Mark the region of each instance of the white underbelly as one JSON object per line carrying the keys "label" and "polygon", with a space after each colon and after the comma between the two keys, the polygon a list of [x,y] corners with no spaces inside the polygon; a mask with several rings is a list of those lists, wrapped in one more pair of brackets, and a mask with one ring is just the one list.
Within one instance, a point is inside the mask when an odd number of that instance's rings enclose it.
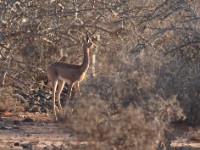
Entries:
{"label": "white underbelly", "polygon": [[63,76],[59,76],[58,79],[66,82],[70,82],[70,80],[62,77]]}

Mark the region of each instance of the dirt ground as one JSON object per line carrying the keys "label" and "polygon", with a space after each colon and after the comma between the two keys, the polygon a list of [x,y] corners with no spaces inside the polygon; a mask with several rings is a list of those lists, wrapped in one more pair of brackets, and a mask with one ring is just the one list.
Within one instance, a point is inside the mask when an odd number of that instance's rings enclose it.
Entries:
{"label": "dirt ground", "polygon": [[[54,120],[52,115],[36,113],[14,113],[6,112],[1,114],[0,123],[0,149],[9,150],[31,149],[36,150],[63,149],[70,149],[68,144],[82,144],[80,143],[76,143],[75,137],[73,135],[69,130],[58,125]],[[200,127],[192,127],[185,125],[178,124],[174,126],[175,132],[175,139],[171,145],[177,150],[200,150]]]}
{"label": "dirt ground", "polygon": [[174,135],[174,139],[171,144],[172,147],[176,150],[200,150],[200,127],[198,126],[194,126],[183,123],[173,124]]}
{"label": "dirt ground", "polygon": [[58,125],[53,119],[53,117],[46,114],[32,113],[28,113],[24,114],[24,113],[15,114],[7,112],[1,115],[0,124],[0,150],[2,149],[6,150],[13,149],[11,150],[30,149],[37,149],[35,150],[44,149],[67,149],[69,140],[69,138],[72,143],[73,139],[73,138],[69,131],[63,128],[58,126]]}

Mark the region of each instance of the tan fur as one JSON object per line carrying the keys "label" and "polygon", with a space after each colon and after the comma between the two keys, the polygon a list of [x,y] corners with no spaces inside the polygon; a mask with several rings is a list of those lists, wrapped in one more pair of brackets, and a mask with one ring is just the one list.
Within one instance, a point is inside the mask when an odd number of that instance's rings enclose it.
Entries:
{"label": "tan fur", "polygon": [[[84,57],[83,62],[81,65],[69,64],[62,62],[55,62],[49,66],[48,71],[48,77],[51,81],[53,90],[53,101],[54,113],[57,120],[56,110],[55,99],[59,100],[58,101],[58,105],[60,110],[62,110],[62,108],[60,102],[60,94],[63,89],[65,82],[67,81],[69,82],[68,91],[68,100],[69,98],[70,100],[71,96],[72,87],[75,86],[76,91],[78,95],[79,98],[80,96],[80,91],[79,86],[80,82],[84,79],[89,66],[90,59],[89,57],[89,53],[90,49],[95,47],[95,45],[91,42],[89,42],[89,40],[88,36],[86,40],[83,40],[83,45]],[[56,95],[57,84],[58,86],[57,94]]]}

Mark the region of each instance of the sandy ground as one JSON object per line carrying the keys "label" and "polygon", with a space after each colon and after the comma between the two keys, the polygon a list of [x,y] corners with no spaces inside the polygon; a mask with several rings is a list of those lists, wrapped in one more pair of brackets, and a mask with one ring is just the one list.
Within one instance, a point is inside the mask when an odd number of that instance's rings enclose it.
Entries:
{"label": "sandy ground", "polygon": [[[15,114],[15,113],[6,112],[0,115],[0,149],[7,150],[17,150],[24,149],[31,150],[29,149],[38,150],[42,149],[48,150],[55,149],[53,150],[61,149],[59,150],[66,149],[70,149],[68,146],[76,141],[71,132],[65,128],[59,126],[54,120],[52,115],[35,113],[19,113]],[[192,127],[185,125],[179,125],[181,124],[175,126],[175,139],[171,145],[177,150],[200,150],[200,127]]]}
{"label": "sandy ground", "polygon": [[70,132],[66,129],[58,126],[57,124],[53,119],[53,117],[46,114],[34,114],[28,113],[24,115],[25,114],[18,114],[16,115],[12,113],[6,113],[4,114],[3,114],[0,120],[0,150],[3,149],[5,150],[10,149],[14,150],[25,149],[37,149],[35,150],[44,149],[67,149],[67,144],[71,136]]}
{"label": "sandy ground", "polygon": [[200,127],[198,126],[193,126],[185,124],[177,124],[173,126],[174,128],[174,139],[171,144],[172,147],[176,149],[174,150],[200,150]]}

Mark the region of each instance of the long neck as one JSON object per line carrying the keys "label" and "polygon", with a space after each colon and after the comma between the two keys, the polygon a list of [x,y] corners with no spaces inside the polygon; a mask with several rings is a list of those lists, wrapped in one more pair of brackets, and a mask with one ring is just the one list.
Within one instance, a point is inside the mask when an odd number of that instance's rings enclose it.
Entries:
{"label": "long neck", "polygon": [[81,66],[81,71],[83,72],[87,71],[87,70],[89,66],[90,60],[89,53],[89,49],[88,48],[83,46],[84,55],[83,62]]}

